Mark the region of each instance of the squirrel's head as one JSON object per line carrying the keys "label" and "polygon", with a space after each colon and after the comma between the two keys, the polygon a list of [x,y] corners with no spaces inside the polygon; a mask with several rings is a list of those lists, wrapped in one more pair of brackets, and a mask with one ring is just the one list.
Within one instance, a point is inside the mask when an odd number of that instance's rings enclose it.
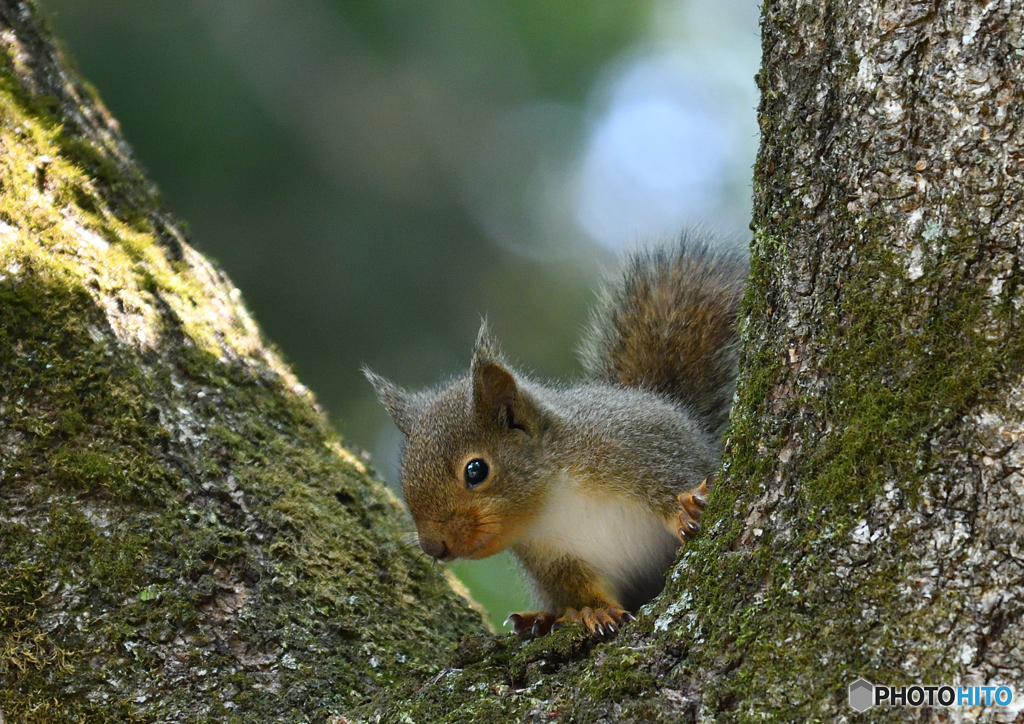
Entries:
{"label": "squirrel's head", "polygon": [[486,557],[500,551],[516,540],[542,505],[545,490],[543,481],[547,474],[543,453],[543,440],[548,421],[543,410],[525,388],[522,380],[501,361],[498,347],[484,322],[478,336],[470,373],[434,390],[409,393],[367,369],[363,370],[391,417],[407,439],[403,459],[403,493],[416,524],[420,545],[428,555],[443,560]]}

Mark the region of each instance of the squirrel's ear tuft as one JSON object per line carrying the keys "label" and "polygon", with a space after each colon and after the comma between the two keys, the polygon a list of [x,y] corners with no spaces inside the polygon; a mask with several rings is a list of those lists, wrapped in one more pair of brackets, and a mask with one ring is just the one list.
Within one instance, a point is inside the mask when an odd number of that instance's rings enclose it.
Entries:
{"label": "squirrel's ear tuft", "polygon": [[417,416],[412,395],[371,370],[364,366],[361,371],[374,388],[379,399],[386,409],[389,415],[400,431],[408,437]]}
{"label": "squirrel's ear tuft", "polygon": [[486,318],[483,318],[478,333],[474,349],[474,364],[478,358],[485,358],[491,360],[496,360],[501,357],[500,348],[496,339],[491,332],[489,323]]}

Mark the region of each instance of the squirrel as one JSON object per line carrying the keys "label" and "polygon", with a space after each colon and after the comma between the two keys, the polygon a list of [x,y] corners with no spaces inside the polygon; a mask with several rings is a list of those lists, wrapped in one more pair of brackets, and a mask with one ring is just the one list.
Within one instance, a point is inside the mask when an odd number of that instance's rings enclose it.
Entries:
{"label": "squirrel", "polygon": [[402,489],[413,518],[421,550],[438,561],[484,558],[509,547],[532,579],[540,610],[509,615],[515,632],[541,636],[570,623],[582,623],[591,636],[610,637],[663,588],[665,574],[680,546],[696,535],[719,454],[737,377],[737,317],[748,268],[747,256],[686,232],[673,243],[631,253],[621,277],[604,288],[580,349],[587,379],[571,386],[543,384],[513,369],[504,359],[486,321],[480,327],[469,372],[429,390],[408,392],[364,367],[364,373],[404,437]]}

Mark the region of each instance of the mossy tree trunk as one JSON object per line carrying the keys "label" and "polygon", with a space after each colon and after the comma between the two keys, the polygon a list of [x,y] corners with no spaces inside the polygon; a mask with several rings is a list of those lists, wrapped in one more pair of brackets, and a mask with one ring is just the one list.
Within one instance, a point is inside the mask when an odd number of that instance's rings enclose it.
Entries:
{"label": "mossy tree trunk", "polygon": [[[762,145],[756,168],[753,261],[744,322],[744,366],[722,475],[708,509],[705,533],[682,554],[665,591],[616,642],[593,644],[572,628],[529,642],[479,633],[464,640],[451,657],[429,655],[482,627],[478,618],[397,541],[405,522],[397,505],[334,441],[306,394],[262,341],[227,281],[186,245],[100,105],[66,69],[41,34],[30,5],[0,1],[6,66],[0,77],[0,568],[0,705],[10,721],[324,721],[337,714],[354,721],[540,721],[835,720],[850,716],[845,687],[858,676],[884,683],[1024,684],[1021,609],[1024,556],[1024,353],[1022,260],[1024,26],[1013,0],[984,3],[767,2],[763,8]],[[968,713],[993,722],[1004,715],[991,708]],[[905,719],[907,711],[881,709],[874,718]],[[916,715],[943,721],[942,709]]]}
{"label": "mossy tree trunk", "polygon": [[[1024,86],[1024,15],[1018,2],[861,2],[769,2],[764,6],[760,122],[763,137],[755,172],[753,268],[744,341],[745,371],[726,461],[731,514],[723,524],[725,568],[735,566],[746,604],[711,609],[728,620],[723,649],[735,668],[710,687],[735,709],[734,718],[762,708],[830,719],[847,713],[844,687],[858,677],[889,684],[1006,684],[1024,692],[1024,379]],[[992,707],[967,713],[985,720],[1012,720],[1016,716]],[[945,720],[945,710],[924,708],[921,720]],[[911,711],[889,710],[872,715],[908,718]]]}
{"label": "mossy tree trunk", "polygon": [[229,281],[190,247],[137,166],[112,119],[52,46],[31,3],[0,1],[0,449],[0,719],[11,724],[81,722],[324,722],[367,701],[399,677],[431,674],[439,651],[451,648],[463,633],[484,631],[481,617],[401,539],[411,525],[385,487],[368,476],[364,462],[341,448],[310,396],[262,339]]}

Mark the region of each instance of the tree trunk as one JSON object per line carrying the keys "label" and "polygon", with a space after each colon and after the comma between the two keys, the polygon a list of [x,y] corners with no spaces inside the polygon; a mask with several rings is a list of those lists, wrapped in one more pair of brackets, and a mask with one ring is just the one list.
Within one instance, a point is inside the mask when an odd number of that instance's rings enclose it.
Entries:
{"label": "tree trunk", "polygon": [[[743,367],[722,476],[709,504],[704,534],[682,554],[665,590],[615,642],[594,644],[572,628],[535,641],[487,635],[464,603],[398,542],[405,521],[396,503],[333,440],[305,392],[261,341],[228,281],[185,244],[102,109],[41,38],[30,6],[0,2],[7,67],[2,76],[0,296],[0,705],[10,721],[322,721],[465,722],[552,721],[831,720],[851,718],[846,686],[859,676],[880,684],[1023,684],[1021,607],[1024,518],[1024,287],[1022,283],[1024,19],[1011,0],[987,3],[766,2],[752,266],[743,325]],[[1017,710],[880,707],[873,718],[1011,721]],[[449,659],[436,651],[473,631]]]}
{"label": "tree trunk", "polygon": [[368,700],[400,676],[426,676],[436,668],[437,651],[449,649],[463,633],[484,631],[482,619],[401,538],[413,525],[383,485],[368,476],[364,462],[341,448],[309,394],[263,340],[228,279],[189,247],[101,104],[55,51],[30,3],[0,1],[0,148],[0,720],[11,724],[73,722],[323,722]]}

